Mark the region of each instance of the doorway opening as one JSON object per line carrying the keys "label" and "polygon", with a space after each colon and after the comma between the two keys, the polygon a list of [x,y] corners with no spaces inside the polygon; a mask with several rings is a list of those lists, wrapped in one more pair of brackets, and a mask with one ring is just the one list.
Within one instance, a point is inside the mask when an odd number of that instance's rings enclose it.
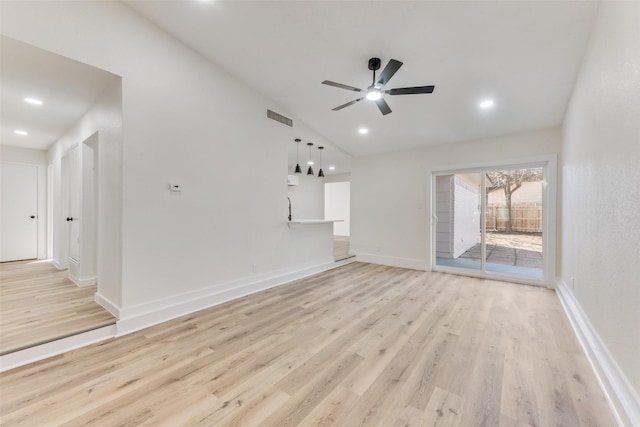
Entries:
{"label": "doorway opening", "polygon": [[550,175],[548,162],[437,172],[433,174],[433,219],[432,223],[433,253],[432,265],[434,270],[535,284],[546,284],[552,268],[552,234],[548,222],[552,222],[550,214],[555,208],[548,205],[550,201],[549,187]]}
{"label": "doorway opening", "polygon": [[[5,137],[2,142],[3,162],[26,162],[37,166],[37,213],[29,213],[27,219],[37,223],[37,257],[38,261],[16,261],[0,264],[3,279],[0,293],[3,303],[0,312],[0,362],[4,362],[3,353],[18,360],[17,351],[100,328],[104,318],[112,324],[117,320],[106,309],[113,309],[105,301],[119,302],[120,284],[119,237],[121,226],[120,221],[108,219],[121,217],[121,205],[118,196],[121,192],[121,160],[120,155],[122,119],[122,77],[7,37],[0,36],[2,44],[2,87],[29,87],[38,92],[65,95],[59,99],[66,107],[55,109],[44,115],[28,113],[18,121],[33,131],[32,138],[19,140]],[[9,106],[14,113],[23,110],[11,107],[19,99],[7,96],[11,91],[2,91],[2,108]],[[32,240],[29,236],[12,239],[22,245]],[[26,254],[7,259],[30,259],[36,256]],[[111,194],[111,200],[99,200],[100,195]],[[17,191],[17,195],[25,198],[27,191]],[[7,243],[3,229],[1,243]],[[107,277],[100,281],[99,273]],[[46,73],[44,69],[58,71]],[[29,182],[20,178],[19,183]]]}
{"label": "doorway opening", "polygon": [[334,223],[333,228],[334,258],[336,262],[353,257],[354,255],[350,253],[350,181],[336,182],[325,183],[324,194],[324,219],[340,220]]}

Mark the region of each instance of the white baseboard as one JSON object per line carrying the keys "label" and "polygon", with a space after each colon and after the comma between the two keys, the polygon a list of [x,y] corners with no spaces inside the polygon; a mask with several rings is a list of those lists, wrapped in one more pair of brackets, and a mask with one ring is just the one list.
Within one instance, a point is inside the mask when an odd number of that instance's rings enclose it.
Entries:
{"label": "white baseboard", "polygon": [[94,298],[95,302],[111,313],[114,317],[118,318],[120,309],[117,305],[101,294],[100,295],[99,291],[94,294]]}
{"label": "white baseboard", "polygon": [[556,292],[568,318],[594,369],[606,395],[619,424],[626,427],[640,426],[640,399],[637,394],[597,333],[575,297],[565,282],[561,278],[557,278]]}
{"label": "white baseboard", "polygon": [[[347,262],[337,263],[331,257],[316,264],[300,266],[295,269],[289,269],[272,272],[212,286],[204,289],[153,301],[135,306],[118,310],[112,303],[110,307],[118,312],[111,312],[118,318],[116,335],[120,336],[200,310],[205,309],[247,295],[274,287],[315,274],[341,266],[355,260],[347,260]],[[102,299],[99,303],[106,302]]]}
{"label": "white baseboard", "polygon": [[116,324],[100,328],[53,341],[0,356],[0,372],[2,372],[57,355],[82,347],[114,337],[116,330]]}
{"label": "white baseboard", "polygon": [[76,277],[70,273],[68,276],[70,280],[74,282],[78,287],[83,287],[95,285],[97,282],[97,277],[92,277],[84,279],[81,279]]}
{"label": "white baseboard", "polygon": [[65,268],[61,266],[61,265],[57,260],[53,259],[52,258],[51,262],[54,267],[58,270],[63,271],[61,270],[65,270]]}
{"label": "white baseboard", "polygon": [[416,259],[395,257],[376,254],[363,253],[357,252],[356,257],[357,261],[381,265],[428,271],[428,266],[426,261],[421,259]]}

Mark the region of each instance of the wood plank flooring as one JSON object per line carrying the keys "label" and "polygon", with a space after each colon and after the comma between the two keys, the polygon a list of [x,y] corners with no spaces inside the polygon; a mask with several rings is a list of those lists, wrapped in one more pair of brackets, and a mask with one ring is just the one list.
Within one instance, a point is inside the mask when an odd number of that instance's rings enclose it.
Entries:
{"label": "wood plank flooring", "polygon": [[97,286],[79,287],[67,278],[67,271],[59,271],[48,261],[20,261],[0,263],[0,355],[5,354],[72,335],[84,332],[115,323],[116,319],[107,311],[93,300]]}
{"label": "wood plank flooring", "polygon": [[614,420],[588,362],[572,332],[553,291],[529,286],[359,263],[351,264],[149,328],[0,374],[0,425],[79,425],[220,426],[509,426],[615,426]]}

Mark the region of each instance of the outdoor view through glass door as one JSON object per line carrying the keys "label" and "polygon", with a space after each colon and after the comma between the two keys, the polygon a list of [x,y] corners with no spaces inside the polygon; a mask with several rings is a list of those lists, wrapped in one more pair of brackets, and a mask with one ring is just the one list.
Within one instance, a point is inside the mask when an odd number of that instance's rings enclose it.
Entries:
{"label": "outdoor view through glass door", "polygon": [[481,273],[515,276],[527,279],[540,280],[544,278],[543,259],[543,190],[544,167],[529,167],[516,169],[511,168],[466,172],[435,174],[435,266],[450,269],[474,270]]}

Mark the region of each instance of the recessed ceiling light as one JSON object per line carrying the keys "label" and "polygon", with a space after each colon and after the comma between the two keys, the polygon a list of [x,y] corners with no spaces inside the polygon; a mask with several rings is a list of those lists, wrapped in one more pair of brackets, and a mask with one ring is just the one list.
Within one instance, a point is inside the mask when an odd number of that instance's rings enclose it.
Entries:
{"label": "recessed ceiling light", "polygon": [[24,136],[28,135],[28,132],[27,132],[23,130],[15,130],[14,133],[18,135],[22,135]]}
{"label": "recessed ceiling light", "polygon": [[329,166],[329,170],[335,170],[335,166]]}
{"label": "recessed ceiling light", "polygon": [[366,134],[370,131],[366,128],[361,128],[357,131],[361,134]]}
{"label": "recessed ceiling light", "polygon": [[494,100],[492,99],[488,99],[481,102],[480,101],[479,107],[483,109],[487,109],[493,107],[494,105]]}
{"label": "recessed ceiling light", "polygon": [[43,103],[43,101],[33,98],[28,97],[24,98],[25,102],[35,105],[42,105]]}
{"label": "recessed ceiling light", "polygon": [[314,165],[314,162],[311,160],[310,160],[306,163],[309,165]]}

